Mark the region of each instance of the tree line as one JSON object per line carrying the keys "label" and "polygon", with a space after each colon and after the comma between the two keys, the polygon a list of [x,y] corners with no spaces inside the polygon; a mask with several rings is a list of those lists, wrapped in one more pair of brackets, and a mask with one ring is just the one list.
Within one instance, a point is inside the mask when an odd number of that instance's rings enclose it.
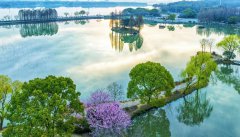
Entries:
{"label": "tree line", "polygon": [[19,10],[18,15],[20,20],[41,20],[56,19],[58,17],[58,13],[57,13],[56,9],[34,9],[32,10],[29,9],[25,10]]}
{"label": "tree line", "polygon": [[238,7],[240,6],[240,2],[238,1],[232,2],[223,1],[225,2],[220,3],[216,0],[206,0],[204,1],[184,1],[176,2],[165,4],[157,4],[153,5],[153,7],[158,8],[161,12],[162,13],[180,13],[179,17],[182,18],[198,18],[200,22],[220,22],[232,24],[236,24],[240,22],[240,10]]}
{"label": "tree line", "polygon": [[240,22],[240,9],[236,8],[219,7],[215,8],[206,8],[201,10],[198,15],[198,18],[200,22],[222,22],[231,24],[235,24],[239,22]]}
{"label": "tree line", "polygon": [[157,9],[153,9],[139,8],[134,9],[132,8],[127,8],[123,10],[122,13],[124,15],[129,15],[127,16],[134,15],[149,16],[160,16],[160,11]]}

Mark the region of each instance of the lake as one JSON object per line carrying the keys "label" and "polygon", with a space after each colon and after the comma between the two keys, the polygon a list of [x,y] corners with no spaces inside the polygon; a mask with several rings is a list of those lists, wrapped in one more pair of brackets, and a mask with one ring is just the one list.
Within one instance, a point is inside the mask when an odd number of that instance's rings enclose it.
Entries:
{"label": "lake", "polygon": [[[90,20],[86,21],[75,21],[41,24],[32,24],[12,26],[1,26],[0,31],[0,73],[8,76],[15,80],[27,81],[37,77],[43,78],[49,75],[64,76],[72,78],[81,94],[81,100],[85,101],[91,93],[98,89],[103,89],[113,82],[116,82],[122,85],[125,92],[129,81],[129,71],[136,65],[148,61],[159,62],[169,70],[176,81],[181,79],[180,74],[190,60],[191,56],[195,56],[201,49],[200,40],[207,37],[214,39],[215,43],[219,42],[225,36],[229,34],[240,33],[239,28],[228,26],[218,26],[214,25],[201,29],[193,25],[178,25],[162,24],[167,27],[160,30],[158,24],[149,23],[144,25],[137,37],[130,40],[126,40],[117,34],[111,31],[110,20]],[[134,119],[133,124],[129,131],[129,136],[158,137],[167,137],[171,136],[176,137],[213,137],[217,136],[232,137],[240,136],[240,107],[237,102],[240,100],[240,67],[219,65],[219,71],[213,74],[209,85],[205,88],[195,92],[183,99],[180,99],[161,108],[150,111]],[[224,51],[213,46],[212,50],[220,54]],[[239,54],[236,59],[240,59]]]}

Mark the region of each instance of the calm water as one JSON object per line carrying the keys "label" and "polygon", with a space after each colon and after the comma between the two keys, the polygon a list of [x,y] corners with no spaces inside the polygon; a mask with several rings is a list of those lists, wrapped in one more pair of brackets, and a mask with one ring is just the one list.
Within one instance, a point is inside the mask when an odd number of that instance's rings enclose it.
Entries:
{"label": "calm water", "polygon": [[[126,92],[127,84],[129,80],[128,75],[132,67],[142,62],[151,61],[159,62],[168,69],[176,80],[181,80],[180,73],[185,67],[191,56],[194,56],[201,48],[199,43],[200,39],[207,37],[212,38],[217,42],[221,40],[226,35],[233,33],[240,33],[239,29],[230,27],[211,26],[200,31],[196,26],[186,25],[174,25],[174,31],[166,29],[159,29],[158,24],[157,26],[145,24],[141,31],[141,34],[133,38],[124,38],[111,31],[109,20],[91,20],[87,21],[67,22],[29,25],[7,26],[0,28],[0,74],[5,74],[16,80],[26,81],[38,77],[42,78],[48,75],[66,76],[72,78],[77,85],[77,88],[82,94],[80,99],[85,100],[94,90],[105,88],[112,82],[116,82],[122,85]],[[211,81],[208,87],[201,90],[190,95],[184,99],[180,99],[164,107],[149,112],[136,118],[129,133],[130,136],[156,137],[167,137],[171,136],[176,137],[235,137],[240,136],[240,107],[238,103],[240,99],[240,77],[239,68],[235,66],[218,66],[220,71],[213,74]],[[219,53],[223,51],[214,47],[213,50]]]}

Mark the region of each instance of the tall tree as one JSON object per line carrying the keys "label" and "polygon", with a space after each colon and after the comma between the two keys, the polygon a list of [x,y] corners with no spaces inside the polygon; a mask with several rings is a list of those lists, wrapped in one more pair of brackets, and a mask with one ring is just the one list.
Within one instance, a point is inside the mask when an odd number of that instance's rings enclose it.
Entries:
{"label": "tall tree", "polygon": [[123,89],[121,85],[115,82],[111,83],[107,88],[108,92],[109,92],[109,94],[113,100],[114,101],[120,101],[122,99],[123,93]]}
{"label": "tall tree", "polygon": [[160,63],[146,62],[147,63],[143,63],[139,64],[132,69],[129,75],[130,77],[130,81],[128,84],[128,90],[127,94],[128,98],[140,98],[141,102],[150,104],[154,102],[151,100],[158,100],[161,93],[165,93],[166,96],[171,94],[171,91],[174,87],[174,81],[172,76]]}
{"label": "tall tree", "polygon": [[224,49],[224,53],[223,54],[226,58],[227,60],[234,59],[236,56],[234,52],[237,51],[239,51],[240,53],[240,36],[236,35],[232,35],[225,37],[222,41],[217,44],[217,47],[219,47],[223,49]]}
{"label": "tall tree", "polygon": [[130,27],[131,35],[133,31],[133,27],[134,27],[136,23],[135,24],[135,20],[133,16],[131,16],[129,20],[128,25]]}
{"label": "tall tree", "polygon": [[68,14],[70,13],[66,12],[63,14],[67,17],[70,15]]}
{"label": "tall tree", "polygon": [[94,136],[112,136],[116,136],[115,134],[121,132],[119,131],[123,130],[130,125],[131,120],[129,115],[121,108],[119,103],[115,102],[111,102],[111,100],[106,92],[102,92],[97,91],[97,92],[92,93],[88,103],[87,112],[87,119],[91,128],[93,129],[93,132]]}
{"label": "tall tree", "polygon": [[78,13],[83,16],[84,15],[86,14],[86,11],[82,10]]}
{"label": "tall tree", "polygon": [[211,54],[207,53],[200,52],[195,56],[191,57],[191,59],[188,63],[186,67],[182,73],[182,77],[188,81],[186,89],[188,89],[191,83],[192,84],[197,83],[198,86],[206,85],[209,81],[209,79],[213,71],[215,71],[217,67],[217,65],[214,61],[211,56]]}
{"label": "tall tree", "polygon": [[83,106],[79,99],[80,93],[76,91],[76,86],[70,78],[50,76],[43,79],[37,78],[23,84],[21,92],[17,92],[13,94],[11,99],[10,104],[7,109],[8,111],[7,117],[9,121],[8,128],[4,131],[3,135],[4,137],[13,136],[46,136],[50,137],[61,136],[70,136],[74,129],[74,122],[77,120],[74,114],[79,114],[83,115]]}
{"label": "tall tree", "polygon": [[21,89],[22,83],[19,81],[12,81],[9,77],[4,75],[0,75],[0,130],[4,129],[3,128],[3,123],[6,117],[7,109],[6,109],[7,107],[5,106],[9,105],[8,100],[9,96],[12,96],[10,95],[16,93],[14,92],[19,92]]}
{"label": "tall tree", "polygon": [[167,18],[167,19],[172,21],[173,22],[176,18],[176,14],[169,14]]}

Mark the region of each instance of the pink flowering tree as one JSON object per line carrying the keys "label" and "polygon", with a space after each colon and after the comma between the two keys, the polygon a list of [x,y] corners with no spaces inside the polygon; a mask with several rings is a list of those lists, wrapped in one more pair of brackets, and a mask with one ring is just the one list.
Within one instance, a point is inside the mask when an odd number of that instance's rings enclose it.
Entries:
{"label": "pink flowering tree", "polygon": [[[98,91],[94,93],[93,93],[90,100],[92,105],[88,104],[87,111],[87,120],[90,126],[93,131],[93,135],[96,136],[106,136],[120,133],[123,131],[130,125],[131,121],[130,117],[125,111],[121,109],[120,104],[117,102],[110,102],[110,99],[108,94],[104,92],[100,92]],[[94,100],[91,99],[95,98],[94,99]]]}
{"label": "pink flowering tree", "polygon": [[87,107],[98,105],[98,104],[110,102],[111,99],[109,94],[105,92],[102,90],[98,90],[94,92],[93,92],[90,97],[90,98],[87,102],[87,104],[86,102]]}

